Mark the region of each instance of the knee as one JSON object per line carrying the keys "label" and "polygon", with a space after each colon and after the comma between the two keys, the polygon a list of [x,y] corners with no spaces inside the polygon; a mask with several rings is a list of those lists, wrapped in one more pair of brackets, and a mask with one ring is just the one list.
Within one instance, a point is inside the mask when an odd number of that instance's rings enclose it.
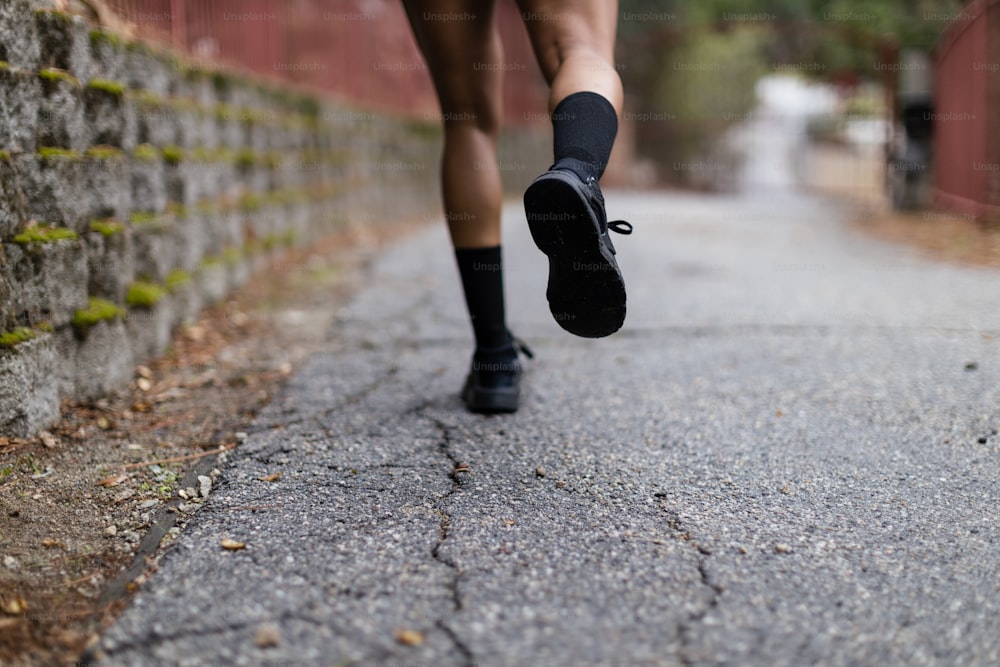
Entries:
{"label": "knee", "polygon": [[499,134],[502,114],[500,101],[486,96],[476,99],[468,100],[462,104],[445,104],[442,100],[442,121],[446,131],[453,131],[472,130],[495,137]]}

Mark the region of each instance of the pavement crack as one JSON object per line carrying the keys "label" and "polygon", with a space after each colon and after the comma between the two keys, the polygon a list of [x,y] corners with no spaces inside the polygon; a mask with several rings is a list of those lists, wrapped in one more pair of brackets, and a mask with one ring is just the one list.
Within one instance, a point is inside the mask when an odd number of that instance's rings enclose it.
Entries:
{"label": "pavement crack", "polygon": [[[464,607],[460,590],[462,571],[458,564],[443,554],[442,549],[451,534],[452,517],[445,507],[449,499],[461,491],[462,485],[460,477],[465,469],[452,450],[451,428],[439,419],[429,418],[440,433],[438,448],[451,465],[449,476],[452,484],[447,493],[438,500],[436,510],[440,518],[438,538],[431,552],[433,559],[448,568],[452,575],[447,584],[452,604],[452,614],[462,611]],[[449,638],[457,651],[462,655],[464,665],[470,667],[476,663],[474,653],[442,616],[435,621],[435,626]]]}
{"label": "pavement crack", "polygon": [[702,622],[711,612],[719,606],[724,590],[714,579],[708,569],[708,563],[713,553],[711,549],[700,544],[692,538],[690,533],[676,514],[668,510],[668,526],[676,533],[678,538],[692,547],[697,553],[697,569],[700,583],[709,593],[707,601],[701,608],[694,611],[678,623],[678,634],[680,641],[679,659],[681,664],[687,666],[705,664],[705,659],[695,654],[693,632],[696,626]]}

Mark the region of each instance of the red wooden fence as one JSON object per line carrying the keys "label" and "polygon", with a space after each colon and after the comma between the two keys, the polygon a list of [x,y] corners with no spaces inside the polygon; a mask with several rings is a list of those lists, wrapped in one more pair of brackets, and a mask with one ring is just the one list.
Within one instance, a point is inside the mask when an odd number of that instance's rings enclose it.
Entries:
{"label": "red wooden fence", "polygon": [[935,173],[935,192],[938,205],[954,212],[982,219],[1000,219],[1000,0],[975,0],[956,13],[955,19],[944,34],[935,52],[936,61],[934,127]]}
{"label": "red wooden fence", "polygon": [[[437,106],[427,70],[414,42],[400,0],[107,0],[109,5],[144,38],[164,43],[194,56],[249,70],[264,76],[306,85],[368,108],[384,109],[418,117],[436,117]],[[515,2],[499,2],[498,21],[505,46],[506,114],[509,123],[525,123],[545,111],[546,92]]]}

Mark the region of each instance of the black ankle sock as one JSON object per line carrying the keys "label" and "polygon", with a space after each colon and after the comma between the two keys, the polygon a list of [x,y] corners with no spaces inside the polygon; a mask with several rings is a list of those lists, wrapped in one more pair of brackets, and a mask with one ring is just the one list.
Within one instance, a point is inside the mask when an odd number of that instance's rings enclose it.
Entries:
{"label": "black ankle sock", "polygon": [[554,168],[572,169],[584,182],[590,177],[600,179],[607,165],[618,129],[617,113],[610,101],[595,92],[578,92],[565,97],[557,106],[552,116],[554,135]]}
{"label": "black ankle sock", "polygon": [[455,253],[468,309],[478,348],[494,348],[506,345],[511,340],[506,326],[501,253],[501,246],[485,248],[456,248]]}

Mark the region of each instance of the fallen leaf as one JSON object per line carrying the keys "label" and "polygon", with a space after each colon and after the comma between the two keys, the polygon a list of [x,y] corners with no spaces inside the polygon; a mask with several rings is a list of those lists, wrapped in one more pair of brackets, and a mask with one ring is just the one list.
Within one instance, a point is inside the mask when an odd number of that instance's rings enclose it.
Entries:
{"label": "fallen leaf", "polygon": [[419,646],[423,644],[425,637],[424,633],[412,630],[407,630],[405,629],[396,631],[396,640],[401,643],[410,646]]}
{"label": "fallen leaf", "polygon": [[205,336],[205,328],[198,325],[190,325],[184,331],[185,337],[189,340],[196,343],[201,342]]}
{"label": "fallen leaf", "polygon": [[97,425],[100,429],[105,431],[113,429],[113,425],[108,418],[101,416],[97,421]]}
{"label": "fallen leaf", "polygon": [[9,615],[19,615],[24,613],[28,608],[27,604],[24,598],[19,595],[4,602],[3,607],[4,612]]}
{"label": "fallen leaf", "polygon": [[246,547],[246,543],[233,540],[229,538],[225,538],[221,540],[220,545],[223,549],[234,551],[243,549]]}
{"label": "fallen leaf", "polygon": [[59,443],[58,439],[51,433],[47,431],[42,431],[39,435],[43,445],[47,448],[52,449],[57,447]]}
{"label": "fallen leaf", "polygon": [[277,472],[269,475],[263,476],[257,478],[258,480],[268,482],[272,482],[276,481],[282,477],[282,472]]}
{"label": "fallen leaf", "polygon": [[50,538],[44,538],[41,542],[42,547],[50,548],[54,547],[65,548],[66,544],[56,539]]}
{"label": "fallen leaf", "polygon": [[116,486],[128,480],[128,475],[121,473],[119,474],[113,475],[102,479],[97,482],[98,485],[108,488]]}
{"label": "fallen leaf", "polygon": [[143,365],[136,366],[136,374],[145,379],[151,379],[153,376],[152,371],[148,367]]}

